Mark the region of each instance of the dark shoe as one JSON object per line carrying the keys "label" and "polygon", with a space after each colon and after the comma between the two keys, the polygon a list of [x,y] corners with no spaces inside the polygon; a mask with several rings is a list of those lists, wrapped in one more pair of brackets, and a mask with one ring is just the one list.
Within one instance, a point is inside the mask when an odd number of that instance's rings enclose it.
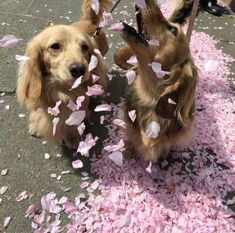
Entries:
{"label": "dark shoe", "polygon": [[223,12],[221,8],[216,4],[212,4],[210,1],[205,9],[206,11],[216,16],[220,16],[218,17],[222,16]]}

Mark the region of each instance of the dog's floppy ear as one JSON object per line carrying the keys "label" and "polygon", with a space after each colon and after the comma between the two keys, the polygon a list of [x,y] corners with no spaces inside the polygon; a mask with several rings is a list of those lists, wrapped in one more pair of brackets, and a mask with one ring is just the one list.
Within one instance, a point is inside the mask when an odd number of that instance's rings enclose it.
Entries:
{"label": "dog's floppy ear", "polygon": [[28,100],[29,99],[35,99],[39,98],[41,94],[42,82],[42,74],[44,67],[43,63],[42,50],[40,46],[40,43],[36,40],[34,39],[28,44],[25,55],[29,58],[27,61],[23,61],[20,65],[19,71],[19,75],[17,87],[17,94],[18,100],[22,103]]}
{"label": "dog's floppy ear", "polygon": [[[187,127],[190,122],[190,118],[193,118],[194,104],[195,92],[197,80],[197,73],[196,68],[192,65],[187,64],[183,69],[172,73],[172,76],[169,78],[168,83],[169,85],[165,88],[165,90],[161,95],[157,102],[155,110],[158,115],[164,118],[169,119],[176,118],[182,127]],[[169,82],[173,82],[170,85]]]}

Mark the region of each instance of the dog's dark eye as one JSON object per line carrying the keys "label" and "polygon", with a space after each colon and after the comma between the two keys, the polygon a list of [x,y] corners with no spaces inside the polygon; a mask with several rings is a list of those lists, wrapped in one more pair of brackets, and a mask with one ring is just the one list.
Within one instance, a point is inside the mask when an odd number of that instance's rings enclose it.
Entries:
{"label": "dog's dark eye", "polygon": [[59,50],[61,47],[59,43],[55,43],[51,45],[50,48],[51,48],[55,50]]}
{"label": "dog's dark eye", "polygon": [[170,32],[176,36],[177,36],[178,32],[178,29],[176,27],[169,25],[167,27]]}
{"label": "dog's dark eye", "polygon": [[81,47],[82,51],[85,52],[89,50],[89,49],[88,45],[84,44],[82,44]]}

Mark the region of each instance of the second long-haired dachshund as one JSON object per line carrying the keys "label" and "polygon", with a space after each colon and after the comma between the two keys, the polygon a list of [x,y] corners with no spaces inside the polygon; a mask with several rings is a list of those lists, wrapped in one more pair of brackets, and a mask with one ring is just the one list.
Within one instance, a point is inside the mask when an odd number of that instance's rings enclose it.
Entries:
{"label": "second long-haired dachshund", "polygon": [[[108,50],[108,45],[106,37],[102,29],[96,38],[92,38],[101,19],[104,11],[109,11],[112,4],[112,0],[100,0],[99,12],[95,12],[91,6],[91,0],[84,0],[82,6],[82,15],[78,22],[68,25],[59,25],[49,26],[36,36],[28,43],[25,54],[29,59],[20,63],[20,74],[18,79],[17,92],[18,99],[21,103],[25,103],[30,115],[29,133],[33,135],[39,136],[55,143],[61,143],[63,140],[68,147],[75,148],[78,144],[80,137],[76,123],[72,123],[66,124],[66,120],[68,120],[72,112],[79,109],[78,117],[80,112],[81,123],[83,117],[88,116],[88,110],[89,96],[85,94],[88,90],[88,87],[94,85],[92,78],[93,74],[99,80],[95,83],[104,89],[106,85],[106,77],[101,57],[95,48],[99,49],[103,56]],[[92,58],[94,59],[94,64],[89,68]],[[72,111],[67,105],[73,103]],[[79,96],[79,103],[75,106],[76,101]],[[57,111],[53,113],[53,109]]]}
{"label": "second long-haired dachshund", "polygon": [[[169,21],[165,18],[154,0],[146,0],[146,7],[138,10],[137,19],[139,18],[139,33],[132,27],[124,23],[121,26],[121,34],[127,45],[118,49],[115,55],[115,60],[118,65],[125,69],[132,68],[136,71],[136,77],[133,83],[129,87],[125,103],[124,116],[127,123],[126,134],[127,147],[132,148],[139,154],[143,155],[145,160],[156,162],[159,157],[167,155],[171,146],[176,145],[184,145],[188,143],[191,137],[194,119],[195,110],[194,106],[195,102],[195,94],[197,79],[197,70],[194,64],[190,51],[188,42],[180,26],[189,12],[189,3],[194,1],[184,1],[184,3],[173,15]],[[126,62],[133,55],[137,56],[138,64],[136,69]]]}

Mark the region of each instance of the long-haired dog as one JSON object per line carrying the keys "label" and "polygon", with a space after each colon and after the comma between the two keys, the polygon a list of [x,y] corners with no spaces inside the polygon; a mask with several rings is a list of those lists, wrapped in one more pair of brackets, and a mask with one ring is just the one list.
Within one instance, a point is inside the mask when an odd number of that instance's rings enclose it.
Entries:
{"label": "long-haired dog", "polygon": [[[72,112],[67,106],[70,101],[76,102],[76,99],[80,96],[85,96],[85,99],[80,109],[84,111],[88,114],[88,109],[89,97],[85,95],[88,86],[93,86],[91,75],[95,75],[99,76],[98,84],[105,88],[106,82],[106,77],[101,57],[95,53],[94,49],[98,48],[103,56],[108,50],[108,45],[106,37],[102,30],[94,39],[92,37],[102,17],[102,13],[109,10],[112,4],[112,0],[100,0],[100,9],[98,15],[94,12],[91,6],[91,0],[84,0],[82,6],[82,15],[78,22],[68,25],[61,25],[49,26],[36,36],[28,43],[25,55],[30,59],[20,64],[20,72],[18,80],[17,91],[18,100],[22,103],[25,103],[30,115],[29,118],[29,134],[39,136],[55,143],[61,143],[63,140],[68,147],[76,147],[79,141],[79,136],[76,125],[71,126],[64,123],[69,117]],[[59,119],[55,132],[53,132],[53,123],[54,116],[48,113],[48,108],[53,108],[60,101],[59,112]],[[97,57],[98,64],[90,73],[88,69],[92,55]],[[81,76],[81,83],[78,87],[71,89],[74,83]]]}
{"label": "long-haired dog", "polygon": [[[138,62],[137,69],[133,68],[136,72],[136,77],[133,83],[129,87],[125,103],[124,114],[125,120],[127,124],[126,132],[127,148],[132,148],[144,157],[145,160],[156,162],[159,157],[167,155],[171,146],[176,145],[184,145],[189,142],[193,125],[195,108],[194,107],[197,78],[197,71],[190,53],[189,44],[179,24],[184,22],[185,18],[189,13],[188,6],[184,4],[174,12],[173,16],[168,21],[163,15],[155,1],[156,0],[145,0],[146,4],[145,8],[139,9],[137,16],[137,22],[139,16],[139,33],[132,27],[124,23],[122,25],[121,35],[128,44],[116,51],[115,58],[116,62],[123,68],[129,68],[132,66],[125,61],[133,54],[137,57]],[[133,110],[135,110],[136,118],[133,118]],[[186,4],[190,1],[184,1]],[[132,112],[132,117],[129,116]]]}

